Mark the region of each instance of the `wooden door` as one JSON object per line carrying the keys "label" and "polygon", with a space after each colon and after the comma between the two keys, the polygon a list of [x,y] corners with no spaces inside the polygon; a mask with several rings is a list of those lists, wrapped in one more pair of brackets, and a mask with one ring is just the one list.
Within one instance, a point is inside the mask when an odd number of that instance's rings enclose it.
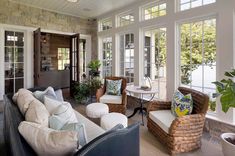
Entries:
{"label": "wooden door", "polygon": [[40,42],[41,38],[41,31],[39,27],[38,29],[34,31],[34,86],[38,86],[39,84],[40,69],[40,65],[41,49],[41,40]]}
{"label": "wooden door", "polygon": [[71,40],[70,53],[70,95],[73,96],[74,90],[73,92],[74,88],[74,84],[79,83],[80,79],[79,74],[79,41],[80,35],[78,34],[74,34],[76,35],[71,36]]}

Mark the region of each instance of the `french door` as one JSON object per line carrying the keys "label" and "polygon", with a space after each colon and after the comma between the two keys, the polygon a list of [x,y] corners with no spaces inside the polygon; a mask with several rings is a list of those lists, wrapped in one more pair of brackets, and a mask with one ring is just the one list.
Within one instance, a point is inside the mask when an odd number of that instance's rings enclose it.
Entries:
{"label": "french door", "polygon": [[73,95],[74,91],[74,84],[75,84],[80,81],[79,72],[79,43],[80,40],[78,39],[80,38],[79,34],[74,34],[76,35],[71,36],[71,40],[70,53],[70,95]]}
{"label": "french door", "polygon": [[4,78],[5,82],[5,94],[10,93],[14,93],[18,91],[18,89],[23,88],[24,86],[24,39],[24,32],[13,31],[9,31],[7,29],[4,33],[5,38],[4,41],[4,49],[5,53],[4,66],[5,74]]}

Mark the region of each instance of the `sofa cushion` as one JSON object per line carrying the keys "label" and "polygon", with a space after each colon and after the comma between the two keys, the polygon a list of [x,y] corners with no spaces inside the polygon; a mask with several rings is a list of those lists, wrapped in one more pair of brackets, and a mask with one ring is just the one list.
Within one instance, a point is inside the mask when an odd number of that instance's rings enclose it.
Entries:
{"label": "sofa cushion", "polygon": [[71,155],[77,150],[78,144],[78,137],[77,132],[73,131],[57,131],[49,128],[42,125],[30,122],[22,121],[24,122],[21,122],[18,128],[20,133],[28,143],[34,150],[38,155]]}
{"label": "sofa cushion", "polygon": [[78,123],[82,123],[84,124],[87,137],[87,142],[89,142],[98,136],[104,133],[106,131],[100,127],[96,124],[88,119],[78,112],[74,110],[75,113],[78,121],[80,122]]}
{"label": "sofa cushion", "polygon": [[121,95],[121,91],[122,79],[118,80],[112,80],[106,79],[106,94],[111,95],[115,95],[119,96]]}
{"label": "sofa cushion", "polygon": [[30,103],[34,100],[35,100],[35,98],[32,94],[32,93],[29,92],[24,89],[20,90],[19,90],[17,98],[17,104],[19,109],[22,114],[22,115],[26,115],[25,114],[29,107]]}
{"label": "sofa cushion", "polygon": [[72,108],[70,104],[65,102],[64,103],[58,106],[52,114],[54,115],[50,116],[49,120],[49,124],[50,128],[52,128],[56,130],[60,130],[66,123],[77,123],[78,121]]}
{"label": "sofa cushion", "polygon": [[183,95],[180,91],[176,90],[174,93],[172,102],[171,106],[171,110],[172,114],[176,116],[176,117],[180,117],[186,115],[190,115],[192,113],[193,105],[193,100],[191,94]]}
{"label": "sofa cushion", "polygon": [[122,96],[110,95],[104,94],[104,95],[100,97],[100,102],[103,103],[107,103],[118,104],[122,104]]}
{"label": "sofa cushion", "polygon": [[172,114],[170,110],[160,110],[156,111],[150,111],[149,116],[150,119],[152,120],[158,125],[167,133],[169,133],[169,129],[172,123],[175,119],[176,117]]}
{"label": "sofa cushion", "polygon": [[42,125],[48,127],[48,119],[50,115],[46,108],[40,101],[35,98],[31,103],[29,106],[29,107],[25,115],[25,120],[28,121],[37,123]]}
{"label": "sofa cushion", "polygon": [[15,104],[17,103],[17,99],[19,94],[19,92],[24,93],[22,92],[32,94],[32,92],[26,89],[22,88],[20,89],[13,95],[12,99]]}
{"label": "sofa cushion", "polygon": [[43,103],[44,103],[44,96],[48,96],[53,98],[56,99],[57,99],[57,97],[53,88],[49,86],[46,90],[42,91],[35,91],[33,94],[37,99]]}

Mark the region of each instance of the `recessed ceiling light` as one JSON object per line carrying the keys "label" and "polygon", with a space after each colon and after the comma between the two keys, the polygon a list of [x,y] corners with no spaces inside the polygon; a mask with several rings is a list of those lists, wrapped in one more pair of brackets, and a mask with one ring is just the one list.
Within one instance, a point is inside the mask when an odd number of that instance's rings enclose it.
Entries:
{"label": "recessed ceiling light", "polygon": [[68,0],[66,1],[75,3],[79,0]]}

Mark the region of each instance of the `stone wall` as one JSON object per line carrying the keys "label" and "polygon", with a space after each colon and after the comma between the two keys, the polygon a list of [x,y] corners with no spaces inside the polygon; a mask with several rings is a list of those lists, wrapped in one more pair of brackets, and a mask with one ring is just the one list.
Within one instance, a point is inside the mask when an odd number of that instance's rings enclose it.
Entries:
{"label": "stone wall", "polygon": [[235,126],[231,125],[221,122],[207,118],[206,119],[204,129],[205,132],[207,132],[208,136],[207,135],[208,140],[212,141],[213,142],[220,142],[220,135],[223,133],[232,132],[230,133],[235,133]]}
{"label": "stone wall", "polygon": [[92,37],[92,58],[96,58],[97,56],[97,21],[95,20],[90,20],[61,14],[48,11],[23,5],[12,2],[8,0],[0,0],[0,23],[4,24],[15,25],[25,26],[39,28],[39,27],[43,29],[60,31],[65,32],[75,33],[86,34],[90,34]]}

